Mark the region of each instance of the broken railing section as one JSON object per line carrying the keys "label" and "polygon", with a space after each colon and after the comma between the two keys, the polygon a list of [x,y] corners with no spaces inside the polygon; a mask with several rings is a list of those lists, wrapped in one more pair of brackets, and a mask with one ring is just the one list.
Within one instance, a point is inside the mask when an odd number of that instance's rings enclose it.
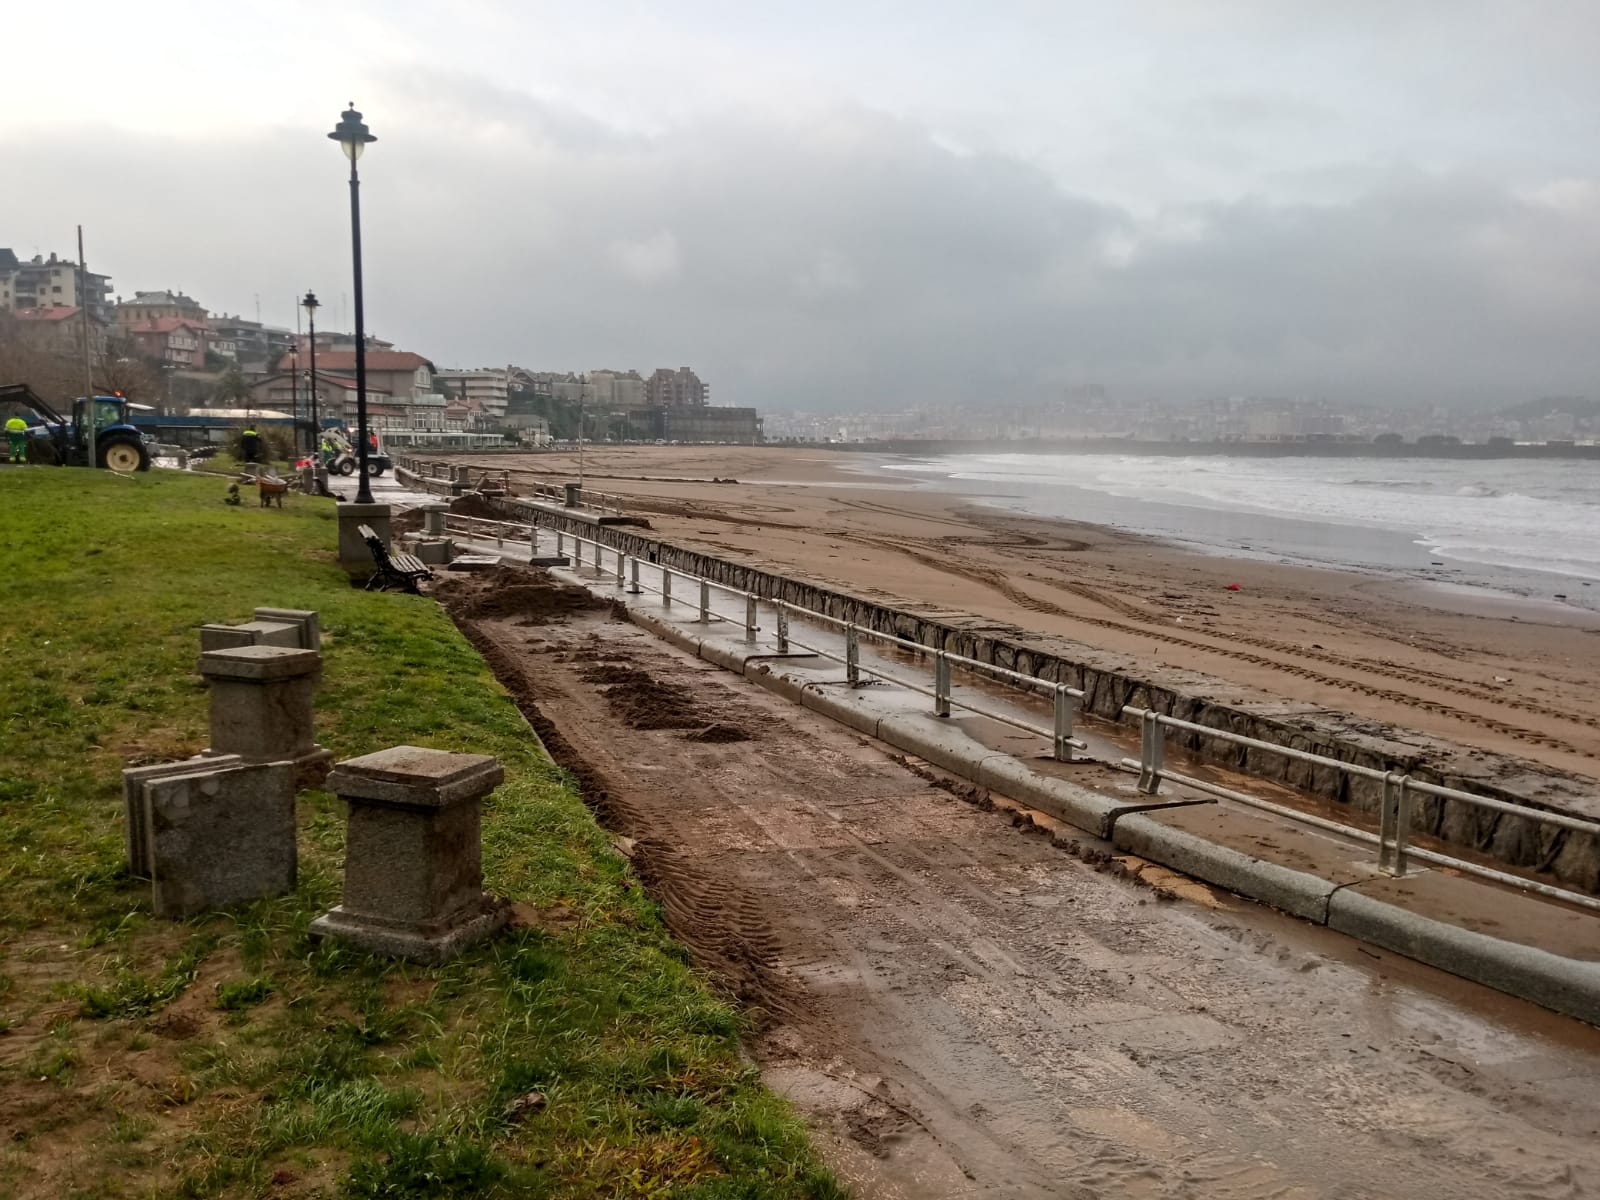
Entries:
{"label": "broken railing section", "polygon": [[328,786],[349,804],[344,903],[314,923],[313,932],[371,952],[438,964],[506,925],[508,908],[481,890],[480,804],[504,777],[494,758],[402,746],[343,762],[330,770],[331,754],[315,742],[313,698],[323,670],[318,614],[307,610],[257,609],[252,623],[202,626],[198,670],[209,686],[211,746],[199,756],[177,762],[133,768],[123,771],[127,860],[130,873],[151,880],[155,912],[170,919],[185,920],[223,906],[291,893],[297,884],[296,794],[304,788]]}

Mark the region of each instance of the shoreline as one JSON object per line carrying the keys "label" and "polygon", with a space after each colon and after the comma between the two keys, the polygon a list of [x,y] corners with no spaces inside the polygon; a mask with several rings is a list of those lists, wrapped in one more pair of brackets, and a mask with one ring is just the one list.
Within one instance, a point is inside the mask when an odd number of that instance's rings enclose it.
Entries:
{"label": "shoreline", "polygon": [[[1284,562],[1221,557],[1113,527],[1012,513],[959,495],[904,484],[864,487],[860,459],[835,453],[742,447],[604,447],[587,451],[588,473],[673,541],[872,597],[894,598],[929,610],[968,614],[1067,639],[1122,660],[1183,673],[1197,690],[1224,701],[1327,709],[1600,780],[1600,702],[1589,683],[1600,670],[1600,635],[1600,615],[1478,588],[1463,596],[1447,583]],[[492,469],[524,469],[545,480],[576,477],[574,454],[545,453],[524,458],[460,456]],[[738,483],[686,482],[713,476]]]}

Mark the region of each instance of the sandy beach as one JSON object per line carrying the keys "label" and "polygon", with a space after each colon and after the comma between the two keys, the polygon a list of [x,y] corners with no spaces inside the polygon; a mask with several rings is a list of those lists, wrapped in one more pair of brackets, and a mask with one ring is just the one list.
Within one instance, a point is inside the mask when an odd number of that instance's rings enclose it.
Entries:
{"label": "sandy beach", "polygon": [[[1396,578],[1202,554],[1101,526],[1017,516],[870,471],[873,460],[856,453],[770,447],[589,447],[584,462],[587,487],[623,497],[628,508],[674,541],[791,572],[865,594],[934,605],[1076,640],[1084,645],[1207,676],[1218,699],[1271,698],[1313,704],[1600,779],[1600,701],[1591,685],[1600,667],[1600,616],[1582,609]],[[576,479],[576,454],[561,452],[511,458],[503,455],[473,459],[485,468],[527,470],[549,482]]]}

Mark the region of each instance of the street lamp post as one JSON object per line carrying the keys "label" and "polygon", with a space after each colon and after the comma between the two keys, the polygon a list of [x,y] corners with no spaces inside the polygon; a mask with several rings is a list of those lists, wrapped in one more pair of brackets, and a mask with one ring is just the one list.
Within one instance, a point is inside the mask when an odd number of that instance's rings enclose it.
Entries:
{"label": "street lamp post", "polygon": [[339,142],[350,163],[350,192],[355,313],[355,355],[357,396],[359,484],[356,503],[373,504],[369,476],[363,293],[362,277],[358,161],[366,145],[376,140],[352,103],[342,114],[340,123],[327,137]]}
{"label": "street lamp post", "polygon": [[318,402],[318,384],[316,366],[315,310],[321,305],[313,291],[309,290],[301,302],[308,315],[310,376],[309,384],[311,424],[309,432],[309,453],[314,461],[319,461],[321,441]]}

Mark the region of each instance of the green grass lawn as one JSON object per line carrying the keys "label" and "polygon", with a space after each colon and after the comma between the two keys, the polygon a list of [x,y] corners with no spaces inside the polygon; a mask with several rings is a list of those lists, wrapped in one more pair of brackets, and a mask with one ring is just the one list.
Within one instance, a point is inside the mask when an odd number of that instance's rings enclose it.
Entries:
{"label": "green grass lawn", "polygon": [[[834,1196],[840,1191],[809,1150],[802,1125],[739,1055],[740,1018],[693,971],[649,900],[480,658],[432,600],[351,589],[335,561],[333,504],[292,495],[284,511],[222,505],[225,481],[161,471],[129,478],[84,469],[0,469],[0,1129],[0,1195],[66,1197],[157,1196]],[[149,886],[124,872],[120,769],[190,755],[206,746],[206,694],[194,672],[200,623],[248,621],[256,604],[320,611],[326,667],[317,703],[319,740],[343,758],[403,743],[498,755],[508,778],[484,810],[486,886],[519,903],[520,927],[439,969],[391,963],[307,939],[307,924],[339,899],[344,812],[328,794],[300,796],[300,885],[295,894],[176,924],[152,917]]]}

